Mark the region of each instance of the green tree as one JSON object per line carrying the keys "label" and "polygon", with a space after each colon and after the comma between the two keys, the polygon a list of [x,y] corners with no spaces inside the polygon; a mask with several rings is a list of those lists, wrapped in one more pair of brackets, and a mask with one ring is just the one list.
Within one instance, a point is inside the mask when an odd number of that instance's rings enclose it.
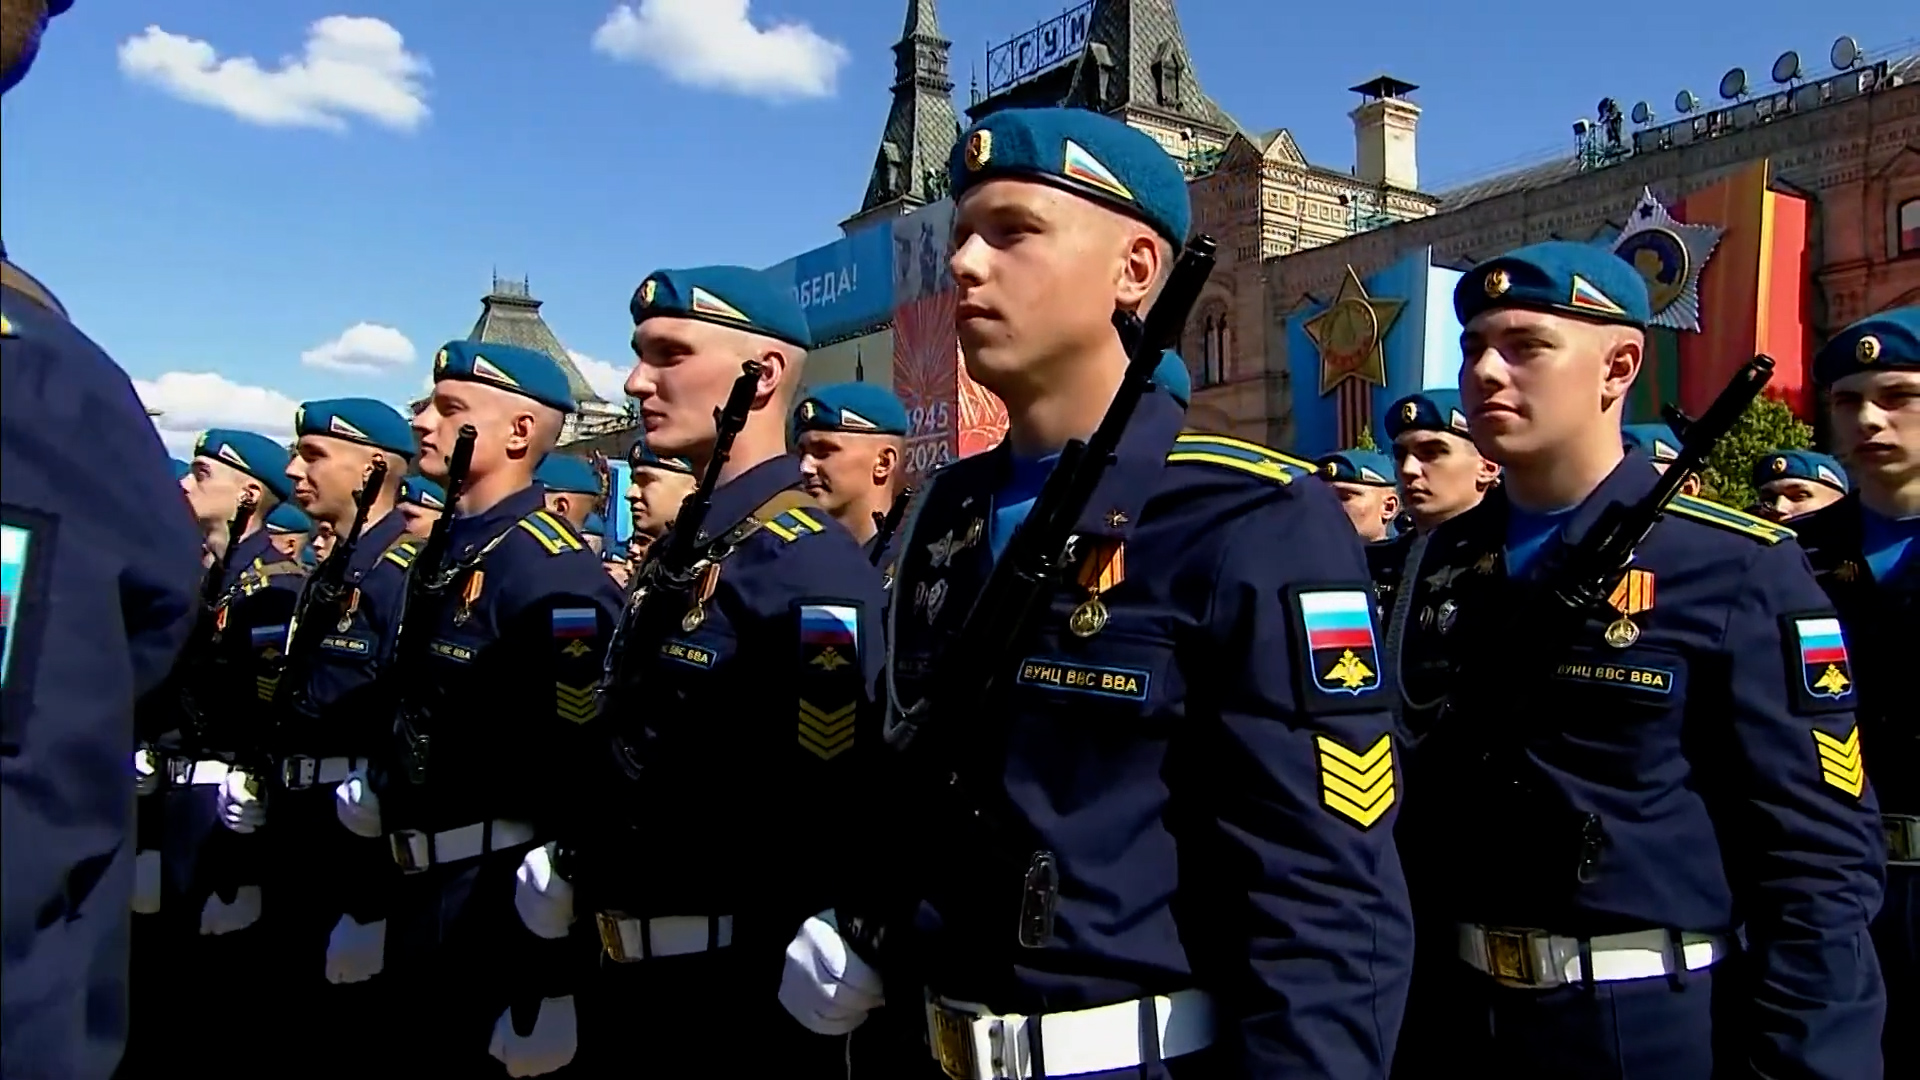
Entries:
{"label": "green tree", "polygon": [[1354,449],[1369,451],[1375,451],[1379,449],[1369,425],[1363,427],[1357,437]]}
{"label": "green tree", "polygon": [[1738,509],[1744,509],[1758,500],[1758,493],[1750,482],[1752,464],[1761,456],[1778,449],[1804,449],[1812,445],[1813,430],[1797,419],[1786,405],[1763,395],[1750,404],[1730,433],[1718,443],[1709,457],[1703,478],[1703,496]]}

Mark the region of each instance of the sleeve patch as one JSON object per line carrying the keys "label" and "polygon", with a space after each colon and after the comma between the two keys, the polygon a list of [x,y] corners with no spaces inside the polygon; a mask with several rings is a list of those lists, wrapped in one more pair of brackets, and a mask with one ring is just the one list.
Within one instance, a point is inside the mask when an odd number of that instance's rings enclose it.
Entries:
{"label": "sleeve patch", "polygon": [[1313,686],[1322,694],[1358,697],[1380,689],[1381,682],[1372,598],[1364,590],[1305,591],[1295,595],[1305,662]]}
{"label": "sleeve patch", "polygon": [[1356,753],[1328,736],[1316,736],[1323,803],[1332,812],[1353,822],[1365,830],[1376,823],[1396,801],[1391,736],[1384,734],[1366,750]]}
{"label": "sleeve patch", "polygon": [[564,655],[577,658],[592,652],[591,639],[597,636],[599,627],[598,612],[592,608],[556,608],[551,615],[552,634]]}
{"label": "sleeve patch", "polygon": [[556,713],[562,720],[575,724],[586,724],[599,714],[599,681],[597,668],[600,657],[601,613],[593,607],[555,607],[550,614],[552,640],[557,653],[555,669]]}
{"label": "sleeve patch", "polygon": [[1787,651],[1789,690],[1795,712],[1804,715],[1848,711],[1856,706],[1855,686],[1841,620],[1829,613],[1806,615],[1790,615],[1783,619]]}
{"label": "sleeve patch", "polygon": [[803,603],[798,605],[800,677],[799,682],[797,741],[802,749],[823,761],[830,761],[853,747],[859,703],[864,678],[860,655],[860,609],[854,605],[825,603]]}
{"label": "sleeve patch", "polygon": [[1866,782],[1857,724],[1843,740],[1816,729],[1811,732],[1824,782],[1856,798],[1862,795]]}
{"label": "sleeve patch", "polygon": [[31,664],[27,639],[42,615],[36,610],[41,592],[37,582],[39,565],[44,561],[44,533],[21,519],[9,507],[5,524],[0,527],[0,688],[14,689],[20,685],[23,672]]}

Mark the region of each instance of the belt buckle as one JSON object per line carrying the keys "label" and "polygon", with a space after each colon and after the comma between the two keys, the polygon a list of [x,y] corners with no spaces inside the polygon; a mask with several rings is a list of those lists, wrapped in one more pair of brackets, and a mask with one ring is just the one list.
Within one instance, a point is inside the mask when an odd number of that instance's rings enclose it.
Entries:
{"label": "belt buckle", "polygon": [[394,831],[389,837],[390,847],[395,861],[403,873],[414,874],[426,871],[432,864],[431,836],[420,830],[407,829]]}
{"label": "belt buckle", "polygon": [[1920,861],[1920,816],[1889,814],[1882,817],[1883,830],[1885,835],[1889,861],[1902,862]]}
{"label": "belt buckle", "polygon": [[1534,931],[1524,930],[1487,928],[1485,932],[1485,953],[1489,974],[1498,979],[1529,984],[1539,981],[1532,944],[1537,936]]}
{"label": "belt buckle", "polygon": [[167,778],[170,785],[178,787],[188,786],[191,782],[195,761],[188,757],[171,757],[166,759]]}
{"label": "belt buckle", "polygon": [[979,1071],[971,1025],[975,1017],[968,1013],[947,1007],[936,1001],[930,1004],[929,1012],[932,1049],[945,1075],[954,1080],[977,1080]]}
{"label": "belt buckle", "polygon": [[318,770],[318,762],[314,757],[303,755],[290,755],[281,762],[280,777],[283,788],[287,790],[304,790],[313,786],[317,780]]}
{"label": "belt buckle", "polygon": [[628,918],[624,912],[604,911],[595,914],[595,921],[603,950],[610,959],[619,963],[631,963],[643,958],[631,955],[627,951],[620,924]]}

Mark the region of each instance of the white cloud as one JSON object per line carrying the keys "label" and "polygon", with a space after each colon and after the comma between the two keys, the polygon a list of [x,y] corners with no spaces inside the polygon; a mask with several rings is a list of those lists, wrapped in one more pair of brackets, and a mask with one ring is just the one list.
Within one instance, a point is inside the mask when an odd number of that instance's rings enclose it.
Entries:
{"label": "white cloud", "polygon": [[236,383],[220,375],[208,372],[166,372],[153,381],[133,380],[136,392],[147,408],[163,413],[153,421],[169,451],[180,458],[189,456],[199,433],[207,428],[226,427],[258,432],[285,444],[292,441],[294,415],[300,403],[276,390]]}
{"label": "white cloud", "polygon": [[332,340],[301,353],[301,362],[309,366],[353,374],[382,374],[411,364],[417,356],[415,347],[406,336],[394,328],[360,321]]}
{"label": "white cloud", "polygon": [[656,67],[672,80],[691,86],[774,100],[794,98],[825,98],[834,96],[838,73],[851,57],[847,49],[797,21],[756,28],[749,15],[750,0],[641,0],[617,5],[592,36],[593,49],[616,59],[635,61]]}
{"label": "white cloud", "polygon": [[577,351],[568,350],[568,355],[587,382],[600,396],[609,402],[617,404],[626,400],[627,396],[624,386],[631,369],[604,362]]}
{"label": "white cloud", "polygon": [[226,111],[243,120],[268,127],[308,127],[345,132],[352,117],[402,131],[414,131],[428,116],[423,80],[431,71],[427,61],[406,51],[401,33],[378,18],[333,15],[310,25],[302,55],[284,58],[270,71],[250,56],[220,58],[213,45],[205,41],[167,32],[154,25],[119,45],[118,58],[121,72],[132,80],[150,84],[182,100]]}

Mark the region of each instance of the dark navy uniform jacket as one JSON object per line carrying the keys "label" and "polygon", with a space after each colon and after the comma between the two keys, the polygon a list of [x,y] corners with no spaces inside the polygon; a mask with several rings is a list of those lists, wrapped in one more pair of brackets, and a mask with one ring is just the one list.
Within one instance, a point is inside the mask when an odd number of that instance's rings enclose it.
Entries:
{"label": "dark navy uniform jacket", "polygon": [[[1020,892],[1019,880],[981,888],[982,867],[1010,865],[968,848],[974,831],[939,824],[939,807],[910,815],[897,858],[911,866],[921,903],[913,954],[934,994],[1008,1014],[1070,1011],[1198,987],[1213,996],[1225,1058],[1250,1075],[1383,1076],[1401,1018],[1412,949],[1410,914],[1393,837],[1397,784],[1389,686],[1381,674],[1367,565],[1353,528],[1324,484],[1300,482],[1281,454],[1224,436],[1180,434],[1185,411],[1162,391],[1144,398],[1079,525],[1075,550],[1089,559],[1120,541],[1124,573],[1103,596],[1110,622],[1089,638],[1070,632],[1069,619],[1089,590],[1068,581],[1023,636],[980,716],[957,716],[960,764],[980,790],[1004,790],[1019,841],[1056,854],[1060,878],[1054,935],[1040,948],[1023,947],[995,898]],[[992,568],[987,529],[1012,459],[1006,446],[937,471],[903,534],[889,620],[893,700],[910,706]]]}
{"label": "dark navy uniform jacket", "polygon": [[[65,319],[11,289],[0,290],[0,530],[5,542],[0,567],[0,891],[0,1076],[90,1078],[111,1075],[125,1044],[129,899],[132,883],[133,701],[160,684],[193,627],[201,541],[161,445],[125,373]],[[86,453],[76,454],[76,437],[86,438]]]}
{"label": "dark navy uniform jacket", "polygon": [[1367,543],[1364,550],[1371,578],[1378,598],[1381,622],[1384,629],[1389,620],[1393,609],[1401,574],[1416,534],[1409,530],[1384,540]]}
{"label": "dark navy uniform jacket", "polygon": [[[1406,621],[1402,671],[1412,700],[1448,699],[1422,742],[1402,839],[1412,857],[1444,867],[1447,873],[1424,875],[1423,911],[1453,922],[1531,928],[1579,938],[1654,928],[1707,933],[1744,931],[1753,983],[1737,1022],[1750,1032],[1746,1055],[1758,1075],[1864,1076],[1883,1010],[1879,971],[1865,931],[1883,892],[1877,812],[1861,763],[1847,645],[1791,531],[1706,501],[1682,496],[1641,545],[1609,611],[1570,628],[1571,641],[1545,641],[1537,583],[1562,543],[1577,542],[1611,502],[1631,503],[1651,489],[1657,474],[1638,452],[1627,455],[1517,582],[1503,569],[1508,504],[1502,490],[1435,531],[1412,587],[1419,616]],[[1606,638],[1607,627],[1627,610],[1639,633]]]}
{"label": "dark navy uniform jacket", "polygon": [[784,455],[754,466],[716,489],[697,542],[725,550],[706,603],[643,602],[638,619],[621,633],[623,677],[608,700],[595,753],[600,776],[577,863],[580,910],[619,911],[640,918],[674,915],[733,916],[735,946],[763,951],[766,993],[778,983],[782,951],[804,920],[844,897],[871,791],[864,791],[864,769],[879,743],[873,696],[880,669],[882,579],[851,535],[802,492],[798,458]]}

